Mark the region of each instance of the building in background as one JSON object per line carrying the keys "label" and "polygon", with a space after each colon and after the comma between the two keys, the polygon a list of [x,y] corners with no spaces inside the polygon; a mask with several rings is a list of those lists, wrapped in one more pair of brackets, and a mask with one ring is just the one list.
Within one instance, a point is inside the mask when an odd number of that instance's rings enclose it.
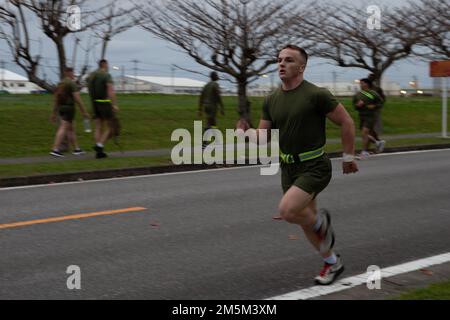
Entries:
{"label": "building in background", "polygon": [[6,92],[12,94],[28,94],[32,93],[43,92],[44,90],[35,84],[31,82],[25,77],[5,69],[0,68],[0,92]]}
{"label": "building in background", "polygon": [[[326,88],[332,93],[336,96],[352,96],[360,91],[359,79],[354,81],[344,82],[318,82],[310,81],[320,87]],[[275,88],[268,84],[257,84],[249,87],[248,94],[251,96],[265,96],[269,94]],[[401,96],[401,88],[399,84],[395,82],[389,81],[382,81],[382,87],[384,91],[387,96]]]}
{"label": "building in background", "polygon": [[139,93],[152,93],[175,94],[193,94],[195,95],[200,94],[206,82],[204,82],[187,78],[167,77],[136,76],[126,75],[123,77],[118,77],[114,79],[116,92]]}

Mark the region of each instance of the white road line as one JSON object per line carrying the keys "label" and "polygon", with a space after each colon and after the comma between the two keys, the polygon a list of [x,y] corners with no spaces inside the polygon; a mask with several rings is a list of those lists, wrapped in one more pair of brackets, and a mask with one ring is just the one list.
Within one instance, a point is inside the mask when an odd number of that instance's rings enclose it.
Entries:
{"label": "white road line", "polygon": [[[267,300],[305,300],[342,291],[361,285],[365,285],[368,280],[368,274],[360,274],[360,275],[349,277],[338,281],[334,284],[330,286],[316,286],[289,293],[266,299]],[[381,269],[381,275],[382,279],[422,269],[428,267],[445,263],[450,262],[450,253],[446,253],[439,255],[414,261],[399,265]]]}
{"label": "white road line", "polygon": [[[37,188],[52,187],[68,185],[86,183],[91,183],[112,181],[116,181],[130,179],[137,179],[153,177],[169,176],[173,175],[194,174],[224,171],[233,170],[252,169],[265,167],[265,165],[255,165],[253,166],[236,167],[228,168],[223,168],[203,170],[187,171],[167,173],[153,174],[135,176],[101,179],[77,181],[60,183],[50,184],[36,185],[32,185],[16,187],[0,188],[0,192],[4,191]],[[373,157],[383,157],[399,155],[424,153],[449,151],[450,149],[438,149],[434,150],[423,150],[381,154],[372,156]],[[332,161],[338,161],[342,160],[342,158],[333,158]]]}

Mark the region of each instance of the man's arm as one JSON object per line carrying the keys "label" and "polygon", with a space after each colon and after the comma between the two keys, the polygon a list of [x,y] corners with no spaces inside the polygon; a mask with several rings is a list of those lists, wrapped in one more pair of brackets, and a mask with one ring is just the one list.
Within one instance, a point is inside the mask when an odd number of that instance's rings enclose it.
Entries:
{"label": "man's arm", "polygon": [[331,113],[327,114],[327,118],[337,125],[341,127],[341,136],[343,148],[344,158],[343,168],[344,174],[355,173],[358,171],[358,168],[354,158],[355,152],[355,126],[353,120],[348,113],[342,104],[339,104]]}
{"label": "man's arm", "polygon": [[111,101],[113,108],[113,109],[115,112],[119,111],[118,107],[117,106],[116,96],[113,83],[107,83],[107,88],[108,96]]}
{"label": "man's arm", "polygon": [[86,111],[86,110],[80,96],[80,92],[78,91],[74,92],[73,93],[73,97],[74,101],[78,104],[80,111],[83,115],[85,118],[89,118],[90,116]]}

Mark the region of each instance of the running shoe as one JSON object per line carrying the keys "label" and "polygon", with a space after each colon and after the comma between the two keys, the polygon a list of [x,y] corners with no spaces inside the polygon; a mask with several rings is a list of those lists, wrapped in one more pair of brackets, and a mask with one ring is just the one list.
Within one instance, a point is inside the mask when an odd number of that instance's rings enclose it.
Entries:
{"label": "running shoe", "polygon": [[78,156],[78,155],[82,155],[86,153],[86,152],[81,149],[75,149],[72,154]]}
{"label": "running shoe", "polygon": [[338,256],[337,254],[337,263],[332,265],[325,263],[320,272],[320,273],[315,279],[316,284],[321,285],[329,285],[333,284],[342,273],[345,269],[339,254]]}
{"label": "running shoe", "polygon": [[360,160],[366,160],[370,155],[370,153],[366,151],[362,151],[357,158]]}
{"label": "running shoe", "polygon": [[52,150],[50,153],[50,155],[54,156],[55,157],[63,158],[64,156],[61,152],[56,150]]}
{"label": "running shoe", "polygon": [[386,143],[386,141],[382,140],[380,141],[378,141],[376,145],[376,152],[378,153],[382,153],[384,150]]}

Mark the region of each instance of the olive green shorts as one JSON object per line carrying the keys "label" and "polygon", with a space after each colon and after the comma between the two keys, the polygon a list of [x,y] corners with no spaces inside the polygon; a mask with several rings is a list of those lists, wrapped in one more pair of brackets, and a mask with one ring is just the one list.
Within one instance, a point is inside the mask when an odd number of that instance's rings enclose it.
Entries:
{"label": "olive green shorts", "polygon": [[99,102],[95,101],[94,103],[93,101],[93,109],[95,117],[93,118],[97,119],[106,120],[111,120],[113,117],[113,113],[112,104],[109,102]]}
{"label": "olive green shorts", "polygon": [[75,116],[75,106],[73,105],[62,105],[60,106],[59,107],[59,115],[62,121],[63,120],[68,122],[72,122],[74,120]]}
{"label": "olive green shorts", "polygon": [[375,126],[376,120],[376,115],[375,113],[372,115],[365,115],[361,116],[360,114],[360,129],[367,128],[371,130],[373,130]]}
{"label": "olive green shorts", "polygon": [[283,192],[286,193],[293,185],[308,193],[316,196],[326,188],[331,181],[332,173],[332,167],[331,162],[328,156],[325,154],[319,158],[295,164],[287,164],[283,163],[281,164],[282,174],[282,184]]}

